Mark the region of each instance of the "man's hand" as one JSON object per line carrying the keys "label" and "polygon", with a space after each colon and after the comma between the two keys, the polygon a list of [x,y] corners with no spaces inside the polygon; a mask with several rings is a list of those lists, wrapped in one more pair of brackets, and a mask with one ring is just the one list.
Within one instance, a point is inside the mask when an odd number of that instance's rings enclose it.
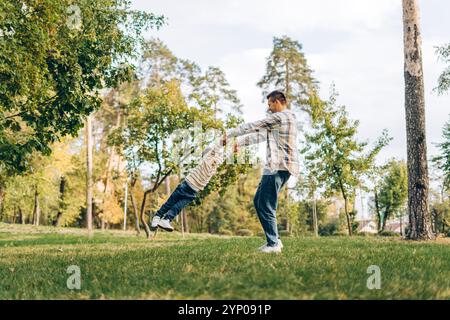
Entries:
{"label": "man's hand", "polygon": [[221,142],[222,146],[226,146],[227,142],[227,137],[226,132],[224,132],[222,138],[221,137]]}
{"label": "man's hand", "polygon": [[237,141],[235,141],[233,145],[233,153],[236,154],[239,152],[239,147]]}

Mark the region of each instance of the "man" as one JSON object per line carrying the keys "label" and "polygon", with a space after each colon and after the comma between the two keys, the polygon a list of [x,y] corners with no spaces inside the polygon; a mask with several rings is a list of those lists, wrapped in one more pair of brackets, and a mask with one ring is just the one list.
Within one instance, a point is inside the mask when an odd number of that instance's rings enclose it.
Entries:
{"label": "man", "polygon": [[264,230],[267,242],[259,250],[266,253],[280,253],[283,246],[278,234],[276,218],[276,211],[278,203],[278,195],[283,186],[286,184],[291,175],[298,176],[299,169],[299,165],[296,142],[297,140],[297,126],[295,114],[287,108],[287,103],[285,95],[279,91],[273,91],[267,96],[268,102],[268,110],[271,114],[263,120],[244,124],[237,128],[229,130],[226,135],[229,137],[234,137],[248,134],[265,132],[265,139],[267,142],[266,161],[262,177],[254,197],[254,205],[259,219]]}

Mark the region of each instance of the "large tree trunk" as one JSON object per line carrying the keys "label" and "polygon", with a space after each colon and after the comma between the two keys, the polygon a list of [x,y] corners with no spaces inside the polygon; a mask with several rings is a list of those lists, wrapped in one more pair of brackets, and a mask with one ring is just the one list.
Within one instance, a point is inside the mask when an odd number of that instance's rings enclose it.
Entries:
{"label": "large tree trunk", "polygon": [[429,182],[428,175],[425,121],[424,81],[423,77],[421,43],[421,37],[419,25],[419,16],[417,0],[403,0],[404,51],[405,104],[406,114],[407,148],[408,186],[408,212],[410,223],[407,238],[417,240],[434,239],[431,229],[428,203]]}
{"label": "large tree trunk", "polygon": [[86,155],[86,167],[87,171],[86,180],[86,197],[87,219],[87,223],[88,235],[91,236],[92,234],[92,203],[93,195],[92,172],[93,167],[92,146],[93,146],[92,139],[92,128],[91,115],[88,115],[86,122],[86,144],[87,148]]}

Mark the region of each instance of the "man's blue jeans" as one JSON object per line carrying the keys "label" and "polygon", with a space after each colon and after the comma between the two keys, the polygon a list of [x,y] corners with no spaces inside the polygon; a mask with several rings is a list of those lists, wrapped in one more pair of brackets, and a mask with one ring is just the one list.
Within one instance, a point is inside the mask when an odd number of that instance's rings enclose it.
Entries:
{"label": "man's blue jeans", "polygon": [[191,187],[189,185],[186,181],[181,182],[177,187],[165,203],[160,208],[155,215],[168,220],[171,221],[177,216],[182,209],[195,199],[197,192]]}
{"label": "man's blue jeans", "polygon": [[276,217],[276,211],[278,204],[278,195],[281,189],[288,180],[290,176],[289,171],[275,171],[275,174],[269,174],[263,175],[260,182],[254,197],[254,205],[258,216],[266,236],[268,246],[273,246],[277,244],[278,240],[278,233]]}

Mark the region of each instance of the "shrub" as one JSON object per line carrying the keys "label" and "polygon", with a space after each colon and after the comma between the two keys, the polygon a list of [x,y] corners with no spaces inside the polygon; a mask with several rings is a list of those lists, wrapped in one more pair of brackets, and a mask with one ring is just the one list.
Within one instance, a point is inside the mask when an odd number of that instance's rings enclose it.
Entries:
{"label": "shrub", "polygon": [[229,230],[225,229],[224,229],[220,231],[219,232],[220,235],[231,236],[233,235],[233,232]]}
{"label": "shrub", "polygon": [[392,231],[385,230],[378,233],[379,236],[394,237],[398,237],[401,235],[397,233]]}
{"label": "shrub", "polygon": [[247,229],[240,229],[236,231],[236,235],[241,236],[253,236],[253,232],[251,230]]}
{"label": "shrub", "polygon": [[355,235],[366,237],[368,236],[372,236],[376,235],[374,233],[364,232],[359,232]]}
{"label": "shrub", "polygon": [[291,235],[291,232],[290,232],[286,230],[280,230],[279,233],[280,236],[287,237]]}
{"label": "shrub", "polygon": [[338,223],[337,221],[333,221],[323,225],[319,225],[319,235],[324,236],[330,236],[336,234],[336,233],[338,229]]}

